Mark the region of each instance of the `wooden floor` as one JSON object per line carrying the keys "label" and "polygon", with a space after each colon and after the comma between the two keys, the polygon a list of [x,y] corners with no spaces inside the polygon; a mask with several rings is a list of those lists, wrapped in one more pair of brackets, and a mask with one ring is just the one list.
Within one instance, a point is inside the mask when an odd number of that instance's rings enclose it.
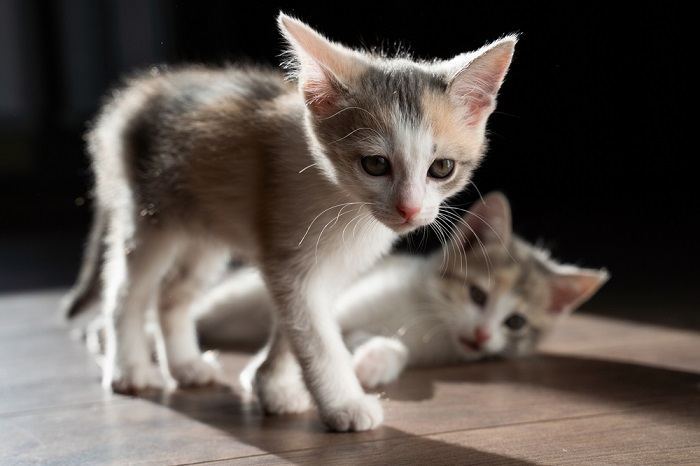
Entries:
{"label": "wooden floor", "polygon": [[225,352],[220,358],[232,383],[231,389],[203,390],[132,398],[104,393],[98,383],[99,369],[81,345],[55,316],[57,292],[0,296],[0,464],[54,463],[59,464],[186,464],[211,462],[253,464],[574,464],[700,464],[700,334],[582,315],[573,317],[553,336],[540,356],[516,362],[493,361],[457,367],[412,371],[383,391],[386,420],[384,427],[364,434],[334,434],[326,432],[313,413],[266,419],[233,381],[249,355]]}

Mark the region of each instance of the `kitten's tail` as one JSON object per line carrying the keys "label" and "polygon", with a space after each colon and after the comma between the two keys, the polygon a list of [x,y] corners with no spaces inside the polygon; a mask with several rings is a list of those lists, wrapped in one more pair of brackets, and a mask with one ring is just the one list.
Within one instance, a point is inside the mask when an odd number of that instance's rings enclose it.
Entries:
{"label": "kitten's tail", "polygon": [[85,311],[98,299],[101,289],[100,273],[104,251],[104,237],[106,233],[107,221],[105,211],[96,205],[93,221],[84,252],[83,260],[76,283],[63,299],[61,305],[61,314],[67,318],[73,318]]}

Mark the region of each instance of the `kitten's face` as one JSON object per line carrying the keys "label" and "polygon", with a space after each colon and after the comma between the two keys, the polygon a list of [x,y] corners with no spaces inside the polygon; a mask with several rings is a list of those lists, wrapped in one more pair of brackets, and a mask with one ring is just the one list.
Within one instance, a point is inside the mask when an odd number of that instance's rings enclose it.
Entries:
{"label": "kitten's face", "polygon": [[460,354],[467,359],[475,359],[487,355],[519,356],[529,354],[536,348],[542,337],[548,333],[561,315],[548,311],[549,291],[548,278],[536,263],[536,259],[523,250],[511,248],[512,258],[504,246],[487,245],[483,251],[479,247],[467,252],[468,269],[465,275],[463,265],[452,264],[443,277],[439,273],[442,303],[449,313],[454,344]]}
{"label": "kitten's face", "polygon": [[464,54],[450,61],[427,64],[403,59],[388,59],[348,49],[327,40],[304,24],[282,15],[279,25],[291,46],[301,90],[307,104],[307,129],[317,163],[326,176],[339,185],[379,221],[398,233],[405,233],[434,221],[440,204],[465,186],[484,152],[486,120],[494,108],[496,96],[511,60],[515,39],[507,38],[471,54]]}
{"label": "kitten's face", "polygon": [[484,138],[483,129],[464,125],[446,93],[446,83],[411,63],[387,62],[380,67],[373,67],[363,72],[348,90],[344,91],[340,110],[328,117],[318,118],[311,116],[312,127],[321,148],[332,165],[337,181],[358,201],[367,203],[366,208],[376,219],[397,232],[404,233],[434,221],[441,203],[464,187],[483,154]]}
{"label": "kitten's face", "polygon": [[[478,217],[468,215],[465,220],[473,231],[462,232],[479,235],[484,248],[472,236],[464,246],[467,262],[455,255],[455,249],[448,248],[445,252],[450,254],[446,262],[436,269],[435,277],[436,301],[440,314],[446,321],[458,353],[466,360],[477,359],[485,355],[520,356],[530,354],[563,316],[569,313],[591,296],[607,279],[607,272],[557,264],[542,251],[516,238],[511,238],[509,210],[506,199],[499,195],[488,195],[484,204],[471,207]],[[442,259],[442,252],[436,258]]]}

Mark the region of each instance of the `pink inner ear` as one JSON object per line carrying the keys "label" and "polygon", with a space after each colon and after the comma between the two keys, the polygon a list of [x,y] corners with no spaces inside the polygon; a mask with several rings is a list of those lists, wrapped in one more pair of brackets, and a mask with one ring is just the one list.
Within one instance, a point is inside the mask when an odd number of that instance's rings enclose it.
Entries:
{"label": "pink inner ear", "polygon": [[493,70],[485,69],[474,71],[469,81],[469,86],[465,86],[463,97],[467,110],[467,124],[472,125],[477,124],[486,117],[494,105],[495,97],[498,91],[501,76]]}
{"label": "pink inner ear", "polygon": [[557,313],[561,313],[571,308],[574,304],[581,293],[572,286],[564,281],[564,283],[559,283],[555,280],[551,287],[550,308],[550,312]]}
{"label": "pink inner ear", "polygon": [[467,116],[465,121],[467,125],[474,126],[484,119],[484,113],[489,110],[492,105],[492,98],[482,95],[478,97],[470,97],[467,102]]}
{"label": "pink inner ear", "polygon": [[324,69],[322,65],[312,62],[300,77],[301,87],[307,107],[318,117],[326,117],[337,111],[341,97],[340,85],[332,74],[328,71]]}
{"label": "pink inner ear", "polygon": [[328,84],[311,81],[308,81],[303,84],[303,93],[307,107],[315,114],[322,117],[330,115],[337,106],[338,98],[337,94]]}
{"label": "pink inner ear", "polygon": [[488,82],[489,76],[480,76],[477,72],[475,75],[455,84],[452,92],[464,110],[465,122],[469,125],[476,125],[485,117],[484,113],[488,111],[493,104],[493,95],[496,91]]}
{"label": "pink inner ear", "polygon": [[457,74],[454,79],[451,94],[465,110],[465,120],[468,125],[474,126],[484,121],[494,108],[496,96],[509,66],[512,53],[512,43],[509,47],[502,44],[485,52]]}
{"label": "pink inner ear", "polygon": [[551,293],[549,311],[555,313],[559,313],[571,311],[588,299],[598,288],[602,282],[600,277],[596,275],[583,273],[579,274],[575,274],[558,275],[551,279],[550,290]]}

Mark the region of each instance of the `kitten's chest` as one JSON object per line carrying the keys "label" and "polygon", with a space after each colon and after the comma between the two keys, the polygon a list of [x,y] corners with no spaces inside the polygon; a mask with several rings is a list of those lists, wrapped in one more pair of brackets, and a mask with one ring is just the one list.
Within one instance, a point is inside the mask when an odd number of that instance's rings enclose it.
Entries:
{"label": "kitten's chest", "polygon": [[343,281],[351,281],[374,265],[379,259],[388,253],[397,237],[395,233],[372,218],[348,215],[347,217],[334,218],[325,223],[316,237],[312,239],[313,257],[314,265],[318,267],[328,267],[330,272]]}

